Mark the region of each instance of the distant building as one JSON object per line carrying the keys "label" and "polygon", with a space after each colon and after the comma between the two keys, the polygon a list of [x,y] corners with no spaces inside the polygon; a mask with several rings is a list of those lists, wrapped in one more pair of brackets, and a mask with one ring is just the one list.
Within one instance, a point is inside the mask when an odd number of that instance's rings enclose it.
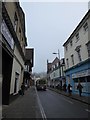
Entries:
{"label": "distant building", "polygon": [[73,87],[73,92],[77,93],[77,86],[78,82],[82,82],[81,83],[83,87],[83,95],[84,93],[86,94],[90,94],[90,10],[89,10],[81,21],[73,32],[64,44],[63,46],[64,46],[65,63],[66,69],[65,74],[66,72],[66,80],[68,85],[70,83]]}
{"label": "distant building", "polygon": [[18,95],[18,91],[20,90],[21,84],[23,81],[23,76],[25,67],[24,62],[25,64],[25,48],[27,45],[27,41],[25,31],[25,16],[23,11],[21,7],[20,6],[19,2],[2,2],[2,17],[1,28],[2,40],[0,40],[0,41],[2,48],[2,103],[5,104],[9,104],[11,98],[17,95]]}
{"label": "distant building", "polygon": [[[64,58],[63,58],[60,60],[56,57],[53,61],[52,63],[48,63],[48,60],[47,63],[47,74],[48,86],[55,87],[59,85],[61,86],[61,89],[63,84],[64,84],[65,80],[65,73],[64,75],[65,65]],[[60,65],[59,66],[59,64],[60,64]]]}
{"label": "distant building", "polygon": [[25,59],[25,66],[24,77],[23,82],[29,86],[31,82],[31,86],[33,84],[32,73],[32,68],[34,65],[34,49],[32,48],[26,48]]}

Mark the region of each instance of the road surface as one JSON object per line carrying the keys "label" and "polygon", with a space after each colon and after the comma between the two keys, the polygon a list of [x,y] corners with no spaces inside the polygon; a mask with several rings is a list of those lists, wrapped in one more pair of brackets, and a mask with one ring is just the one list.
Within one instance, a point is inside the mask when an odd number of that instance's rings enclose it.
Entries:
{"label": "road surface", "polygon": [[90,106],[88,106],[88,105],[76,100],[70,98],[57,93],[53,91],[47,89],[46,91],[37,91],[37,94],[39,101],[42,113],[45,119],[46,118],[88,118],[90,113],[90,109],[89,111]]}

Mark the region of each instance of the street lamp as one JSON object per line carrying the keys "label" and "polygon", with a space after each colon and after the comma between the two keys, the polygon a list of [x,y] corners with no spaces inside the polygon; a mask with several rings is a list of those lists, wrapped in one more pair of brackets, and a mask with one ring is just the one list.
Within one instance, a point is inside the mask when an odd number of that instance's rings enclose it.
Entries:
{"label": "street lamp", "polygon": [[61,71],[60,58],[60,53],[59,48],[57,53],[55,52],[52,54],[58,54],[59,62],[58,61],[59,67],[59,71],[60,83],[60,87],[62,87],[61,75]]}

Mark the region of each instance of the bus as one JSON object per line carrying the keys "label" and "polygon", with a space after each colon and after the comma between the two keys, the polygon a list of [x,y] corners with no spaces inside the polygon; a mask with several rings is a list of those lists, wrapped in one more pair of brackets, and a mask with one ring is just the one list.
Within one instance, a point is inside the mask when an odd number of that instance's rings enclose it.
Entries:
{"label": "bus", "polygon": [[36,82],[36,86],[37,90],[46,90],[47,86],[47,80],[45,79],[38,79]]}

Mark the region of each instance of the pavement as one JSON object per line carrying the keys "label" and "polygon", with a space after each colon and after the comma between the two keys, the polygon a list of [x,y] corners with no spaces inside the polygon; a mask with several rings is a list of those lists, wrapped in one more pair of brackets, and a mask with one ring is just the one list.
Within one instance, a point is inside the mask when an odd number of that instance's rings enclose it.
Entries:
{"label": "pavement", "polygon": [[[14,118],[14,120],[15,120],[16,117],[16,120],[18,120],[17,118],[21,119],[23,118],[27,119],[25,118],[29,118],[30,119],[31,117],[31,120],[41,118],[45,119],[43,114],[43,110],[41,108],[40,102],[36,89],[33,85],[32,87],[31,87],[27,90],[25,91],[25,95],[23,96],[20,95],[20,96],[8,105],[3,105],[2,108],[2,120],[6,119],[9,120],[9,119],[8,119],[6,118],[10,118],[10,119],[11,120]],[[84,96],[80,97],[79,95],[73,94],[70,96],[66,92],[62,91],[52,88],[47,88],[54,91],[58,93],[66,96],[76,100],[80,101],[89,105],[90,105],[90,97],[86,97]]]}
{"label": "pavement", "polygon": [[49,87],[47,88],[51,90],[52,90],[58,93],[71,98],[77,100],[86,104],[90,105],[90,96],[83,96],[82,94],[81,98],[78,94],[73,93],[70,95],[69,96],[68,92],[61,91],[57,89]]}
{"label": "pavement", "polygon": [[12,104],[7,105],[3,105],[2,108],[2,120],[9,118],[11,119],[9,120],[12,120],[13,118],[15,119],[16,117],[16,120],[19,118],[19,119],[22,118],[20,119],[25,118],[25,119],[27,118],[31,118],[31,120],[34,118],[42,118],[42,114],[40,108],[40,102],[39,104],[38,99],[36,91],[34,86],[30,87],[32,88],[27,88],[29,89],[25,91],[25,95],[23,96],[20,95],[19,97],[12,102],[10,103]]}

